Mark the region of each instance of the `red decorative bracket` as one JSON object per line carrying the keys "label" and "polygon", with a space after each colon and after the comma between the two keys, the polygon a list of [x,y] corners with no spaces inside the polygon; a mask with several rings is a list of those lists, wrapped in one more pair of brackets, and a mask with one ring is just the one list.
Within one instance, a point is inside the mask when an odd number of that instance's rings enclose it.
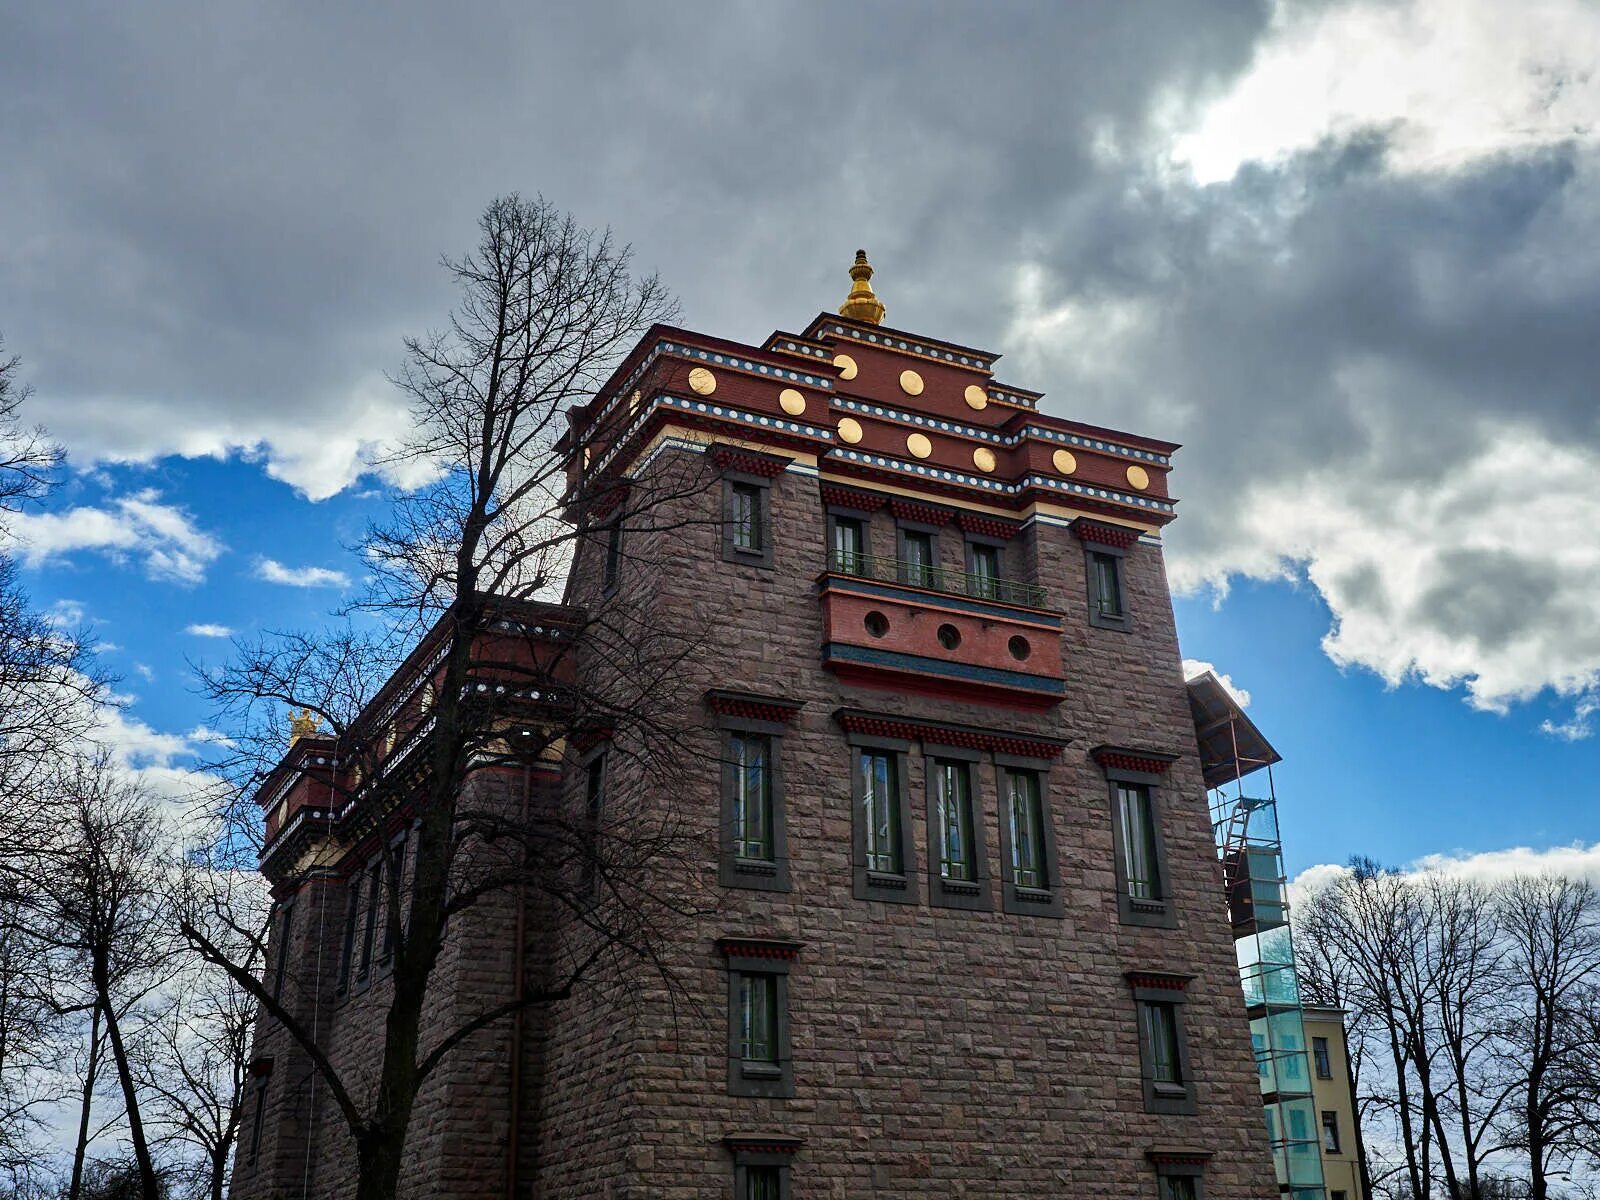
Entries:
{"label": "red decorative bracket", "polygon": [[964,532],[1003,540],[1009,540],[1016,535],[1020,527],[1016,523],[996,518],[963,512],[958,515],[957,524]]}
{"label": "red decorative bracket", "polygon": [[875,512],[885,506],[889,498],[883,494],[849,487],[831,482],[822,482],[820,486],[821,497],[825,506],[844,508],[868,512]]}
{"label": "red decorative bracket", "polygon": [[1143,988],[1184,991],[1188,982],[1195,976],[1156,971],[1130,971],[1124,973],[1124,977],[1131,988]]}
{"label": "red decorative bracket", "polygon": [[1094,761],[1104,769],[1115,769],[1164,775],[1179,756],[1160,752],[1105,746],[1091,748],[1090,754]]}
{"label": "red decorative bracket", "polygon": [[719,469],[726,471],[731,470],[764,477],[774,477],[782,473],[794,459],[725,445],[715,445],[708,451],[713,462]]}
{"label": "red decorative bracket", "polygon": [[919,741],[1001,753],[1025,758],[1052,759],[1058,757],[1067,743],[1058,740],[973,727],[953,726],[851,710],[839,710],[833,718],[847,732],[912,741]]}
{"label": "red decorative bracket", "polygon": [[712,689],[705,694],[706,703],[716,714],[755,720],[789,723],[805,702],[746,693]]}
{"label": "red decorative bracket", "polygon": [[730,1133],[723,1137],[724,1145],[731,1151],[749,1153],[773,1153],[792,1154],[798,1151],[804,1144],[802,1138],[792,1135],[772,1133]]}
{"label": "red decorative bracket", "polygon": [[1124,549],[1131,547],[1139,538],[1139,531],[1128,527],[1078,518],[1071,525],[1072,532],[1082,541],[1098,543]]}
{"label": "red decorative bracket", "polygon": [[756,958],[793,961],[803,947],[803,943],[789,939],[754,938],[746,937],[722,937],[716,941],[717,950],[725,957]]}
{"label": "red decorative bracket", "polygon": [[937,526],[942,526],[951,522],[956,514],[955,510],[933,505],[923,504],[899,498],[892,498],[889,502],[889,508],[895,519]]}

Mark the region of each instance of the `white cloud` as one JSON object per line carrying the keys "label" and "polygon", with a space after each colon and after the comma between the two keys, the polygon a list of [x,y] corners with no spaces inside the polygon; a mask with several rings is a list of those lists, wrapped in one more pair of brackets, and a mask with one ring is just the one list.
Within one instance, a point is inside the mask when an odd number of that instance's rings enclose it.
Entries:
{"label": "white cloud", "polygon": [[1557,722],[1547,719],[1540,723],[1541,732],[1571,742],[1583,740],[1593,735],[1595,717],[1600,714],[1600,692],[1590,691],[1581,697],[1575,705],[1571,716],[1567,721]]}
{"label": "white cloud", "polygon": [[102,553],[116,561],[141,560],[149,577],[188,584],[201,582],[208,567],[225,549],[220,541],[196,526],[191,516],[181,508],[161,503],[158,491],[147,489],[111,500],[106,507],[80,506],[61,512],[25,513],[14,519],[12,535],[18,556],[29,566],[40,566],[82,550]]}
{"label": "white cloud", "polygon": [[1181,662],[1185,681],[1194,679],[1209,672],[1213,674],[1241,708],[1247,708],[1250,703],[1250,692],[1236,685],[1229,675],[1218,671],[1212,663],[1203,660],[1185,659]]}
{"label": "white cloud", "polygon": [[1586,0],[1526,0],[1511,6],[1499,0],[1413,0],[1409,3],[1374,2],[1305,7],[1279,0],[1272,27],[1247,72],[1225,93],[1180,127],[1173,157],[1190,166],[1201,183],[1230,179],[1246,161],[1278,161],[1325,138],[1340,138],[1374,126],[1390,132],[1393,163],[1402,170],[1446,170],[1477,158],[1553,145],[1600,126],[1600,76],[1592,68],[1590,48],[1600,41],[1600,9]]}
{"label": "white cloud", "polygon": [[314,566],[291,568],[271,559],[262,559],[256,566],[256,576],[266,582],[302,588],[331,587],[344,588],[350,586],[350,578],[344,573],[336,570]]}
{"label": "white cloud", "polygon": [[[1425,856],[1402,868],[1408,874],[1437,874],[1475,880],[1490,885],[1518,875],[1556,874],[1576,879],[1584,879],[1600,887],[1600,841],[1590,845],[1578,844],[1537,849],[1521,847],[1467,854],[1435,854]],[[1290,887],[1298,894],[1318,891],[1350,872],[1344,865],[1320,864],[1305,869],[1294,878]]]}
{"label": "white cloud", "polygon": [[190,635],[208,638],[229,638],[234,631],[229,627],[224,625],[212,623],[193,623],[186,627],[185,632]]}

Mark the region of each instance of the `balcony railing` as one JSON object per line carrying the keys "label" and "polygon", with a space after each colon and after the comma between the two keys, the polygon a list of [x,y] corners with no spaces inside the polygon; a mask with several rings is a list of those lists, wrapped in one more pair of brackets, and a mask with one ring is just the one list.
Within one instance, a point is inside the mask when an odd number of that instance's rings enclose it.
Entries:
{"label": "balcony railing", "polygon": [[1043,587],[990,576],[940,568],[887,557],[853,553],[832,549],[829,558],[829,567],[832,572],[873,580],[896,583],[1002,603],[1042,608],[1046,606],[1046,591]]}

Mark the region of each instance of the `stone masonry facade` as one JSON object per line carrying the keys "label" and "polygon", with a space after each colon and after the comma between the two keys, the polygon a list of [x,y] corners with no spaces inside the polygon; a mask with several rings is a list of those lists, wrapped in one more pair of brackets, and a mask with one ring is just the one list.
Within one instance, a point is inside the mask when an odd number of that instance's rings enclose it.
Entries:
{"label": "stone masonry facade", "polygon": [[[684,690],[692,709],[689,764],[670,800],[693,823],[700,911],[671,932],[672,990],[643,968],[602,972],[568,1000],[529,1013],[520,1038],[503,1021],[469,1040],[419,1097],[402,1188],[411,1197],[516,1196],[734,1200],[1034,1196],[1255,1198],[1277,1195],[1160,548],[1171,445],[1044,416],[1033,393],[996,384],[983,352],[889,330],[866,318],[822,316],[802,333],[747,347],[677,330],[654,329],[574,424],[574,488],[601,469],[646,483],[654,473],[706,468],[706,483],[645,530],[623,529],[609,568],[606,530],[583,539],[566,600],[590,609],[628,603],[703,640]],[[339,1196],[353,1191],[354,1155],[337,1112],[300,1054],[266,1016],[256,1031],[257,1085],[247,1100],[232,1193],[243,1200]],[[360,846],[347,845],[278,888],[293,915],[273,927],[290,1007],[317,1020],[328,1053],[343,1068],[374,1073],[386,1006],[382,971],[340,988],[348,889],[361,870]],[[763,722],[783,825],[782,886],[729,886],[724,797],[729,709]],[[440,1020],[512,990],[514,925],[510,900],[474,907],[455,930],[432,989]],[[899,895],[860,897],[858,757],[873,736],[900,755],[906,853]],[[752,1095],[730,1082],[731,971],[753,962],[779,979],[787,1077]],[[1049,872],[1033,910],[1012,911],[1004,781],[1026,760],[1044,796]],[[935,868],[940,834],[929,826],[930,764],[951,754],[969,774],[977,886],[946,887]],[[1114,783],[1125,776],[1155,797],[1160,914],[1131,919]],[[1171,999],[1183,1042],[1180,1103],[1156,1106],[1140,997]],[[830,553],[830,514],[861,520],[866,556],[899,565],[862,579]],[[761,552],[729,555],[731,484],[754,480]],[[1091,623],[1093,553],[1116,558],[1121,621]],[[1001,594],[972,573],[976,543],[994,543],[1000,578],[1044,591]],[[930,530],[936,573],[906,576],[904,534]],[[537,786],[580,794],[582,765],[570,754],[564,776]],[[623,804],[626,770],[607,780],[607,804]],[[646,790],[625,799],[636,811],[669,801]],[[879,635],[856,614],[864,604],[890,625]],[[537,963],[543,933],[533,921],[525,951]]]}

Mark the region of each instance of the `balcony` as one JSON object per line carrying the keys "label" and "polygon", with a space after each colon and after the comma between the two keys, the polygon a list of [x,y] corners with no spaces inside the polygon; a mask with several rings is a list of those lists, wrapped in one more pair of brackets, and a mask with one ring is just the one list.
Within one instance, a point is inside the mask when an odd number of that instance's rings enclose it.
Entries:
{"label": "balcony", "polygon": [[829,570],[833,573],[916,587],[939,592],[1041,609],[1047,606],[1046,588],[991,576],[958,571],[879,556],[849,553],[835,549],[830,552]]}
{"label": "balcony", "polygon": [[1059,704],[1066,690],[1060,649],[1061,615],[1045,609],[1046,591],[1034,585],[876,556],[835,553],[817,583],[824,624],[823,665],[844,681],[871,687],[1028,710],[1040,710]]}

